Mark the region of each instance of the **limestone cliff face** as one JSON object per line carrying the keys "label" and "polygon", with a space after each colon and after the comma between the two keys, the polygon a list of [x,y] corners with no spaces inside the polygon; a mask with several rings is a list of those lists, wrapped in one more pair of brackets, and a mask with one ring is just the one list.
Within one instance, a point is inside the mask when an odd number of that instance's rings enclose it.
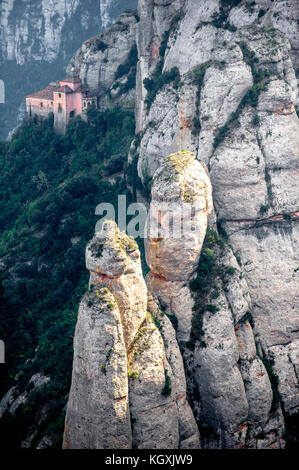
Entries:
{"label": "limestone cliff face", "polygon": [[149,304],[150,312],[146,310],[148,301],[146,285],[142,275],[139,250],[135,241],[119,231],[114,222],[104,222],[102,231],[96,235],[86,249],[86,264],[91,273],[89,292],[81,301],[74,343],[74,358],[72,384],[67,409],[64,439],[64,448],[159,448],[199,447],[199,440],[197,427],[186,397],[186,384],[182,360],[175,338],[175,333],[169,321],[164,319],[163,327],[155,318],[159,313],[152,298]]}
{"label": "limestone cliff face", "polygon": [[[213,210],[211,185],[206,171],[193,154],[187,151],[182,151],[170,156],[155,173],[152,188],[151,210],[149,215],[148,230],[152,224],[151,213],[154,209],[161,212],[161,232],[157,238],[152,238],[149,232],[145,243],[147,260],[151,271],[147,278],[147,286],[169,316],[177,321],[177,337],[188,374],[189,395],[192,400],[192,407],[200,428],[213,429],[209,437],[202,433],[202,442],[205,447],[236,448],[266,446],[280,447],[284,445],[282,437],[283,426],[280,410],[271,411],[273,398],[270,380],[264,365],[257,353],[251,323],[251,302],[247,284],[240,268],[229,246],[217,242],[217,233],[210,229],[206,235],[208,219]],[[183,203],[185,216],[189,205],[193,207],[192,222],[178,239],[164,230],[172,208],[176,214]],[[203,288],[194,292],[190,289],[201,253],[209,259],[218,259],[217,272],[211,263],[205,274]],[[272,433],[273,419],[276,424],[274,433],[269,436],[269,425]],[[205,236],[210,246],[202,248]],[[169,205],[169,201],[177,203],[175,207]],[[263,439],[255,436],[265,434]],[[213,286],[209,291],[209,282]]]}
{"label": "limestone cliff face", "polygon": [[[121,14],[116,23],[106,31],[96,36],[85,42],[72,58],[68,66],[67,70],[69,74],[74,73],[80,77],[82,82],[88,86],[91,90],[101,95],[101,106],[108,105],[111,100],[115,103],[121,102],[124,105],[135,106],[135,82],[137,58],[136,39],[137,13],[128,13]],[[119,66],[123,66],[123,71],[119,72]]]}
{"label": "limestone cliff face", "polygon": [[[299,407],[298,366],[298,296],[295,295],[298,274],[298,117],[294,107],[298,102],[296,71],[298,73],[298,39],[296,35],[298,12],[294,1],[239,1],[232,7],[228,1],[212,0],[138,1],[139,23],[126,14],[121,21],[128,24],[126,40],[134,45],[134,30],[138,49],[136,100],[137,135],[128,162],[135,164],[138,155],[137,171],[145,187],[151,183],[150,209],[146,227],[146,259],[150,270],[144,286],[136,244],[108,224],[108,233],[97,234],[87,250],[87,266],[91,273],[91,287],[106,288],[112,296],[113,318],[120,318],[119,330],[123,337],[119,351],[120,375],[125,368],[128,372],[127,382],[124,379],[122,396],[129,414],[122,412],[121,422],[126,440],[109,441],[109,430],[101,398],[105,390],[113,390],[112,375],[94,374],[91,382],[82,379],[90,361],[90,352],[85,355],[81,373],[78,364],[81,343],[75,341],[73,380],[66,420],[65,447],[187,448],[284,448],[288,439],[288,420],[295,417]],[[113,47],[109,34],[99,39],[109,44],[107,51],[92,52],[92,41],[81,47],[71,63],[87,81],[104,90],[114,91]],[[94,403],[97,403],[102,425],[109,430],[106,441],[85,441],[84,428],[79,427],[82,396],[76,392],[81,382],[102,391],[97,396],[92,392],[83,416],[93,416]],[[174,231],[175,213],[192,210],[192,223],[186,226],[182,237],[172,237],[167,230],[169,223]],[[89,335],[91,315],[82,299],[86,320],[77,327],[76,336],[96,338],[103,329]],[[127,61],[124,48],[120,53],[123,61]]]}
{"label": "limestone cliff face", "polygon": [[[194,152],[207,167],[211,179],[217,223],[227,235],[230,248],[230,263],[244,276],[238,290],[242,304],[242,292],[246,292],[246,309],[252,313],[255,341],[258,346],[258,354],[271,364],[267,369],[272,370],[272,387],[275,382],[283,412],[286,417],[298,411],[298,299],[296,295],[298,238],[298,117],[294,107],[298,101],[296,75],[298,56],[298,44],[294,34],[298,11],[294,2],[241,2],[233,8],[217,0],[208,2],[188,0],[151,4],[141,0],[139,4],[140,21],[137,36],[139,55],[137,90],[137,129],[141,134],[138,167],[139,176],[145,182],[163,168],[165,156],[184,147]],[[253,422],[265,423],[271,396],[269,381],[259,358],[255,356],[252,329],[248,322],[239,322],[243,314],[231,305],[230,294],[226,290],[215,304],[220,310],[213,315],[204,315],[204,327],[214,342],[218,335],[217,330],[221,316],[225,321],[230,347],[227,357],[227,366],[232,373],[227,395],[236,396],[235,418],[231,418],[237,427],[249,416],[255,416],[254,404],[261,386],[265,395],[264,401]],[[221,429],[227,429],[228,418],[225,409],[221,376],[215,372],[222,359],[210,358],[209,346],[194,352],[195,364],[199,364],[202,372],[195,375],[201,395],[206,397],[199,413],[215,430],[222,419]],[[181,82],[168,80],[152,93],[152,83],[143,84],[143,80],[154,76],[158,65],[165,73],[178,66]],[[281,438],[254,443],[250,437],[252,429],[251,423],[238,444],[248,446],[281,446]],[[164,294],[161,281],[153,278],[154,289],[169,308],[173,308],[174,298]],[[264,426],[272,432],[274,427],[283,430],[281,412],[277,411],[280,417],[273,418]],[[236,444],[234,431],[221,443],[223,447]],[[215,362],[215,368],[211,376],[205,364]],[[262,377],[258,385],[251,377]],[[273,420],[280,420],[280,425],[273,425]],[[249,348],[242,359],[245,345]]]}
{"label": "limestone cliff face", "polygon": [[[0,62],[7,61],[15,61],[18,65],[33,60],[52,62],[61,54],[66,54],[65,47],[68,42],[80,40],[77,35],[82,35],[82,31],[106,29],[122,11],[122,2],[110,0],[56,0],[52,1],[44,0],[30,1],[6,0],[1,3],[0,30],[0,39],[1,47]],[[136,7],[136,2],[128,1],[126,7]]]}

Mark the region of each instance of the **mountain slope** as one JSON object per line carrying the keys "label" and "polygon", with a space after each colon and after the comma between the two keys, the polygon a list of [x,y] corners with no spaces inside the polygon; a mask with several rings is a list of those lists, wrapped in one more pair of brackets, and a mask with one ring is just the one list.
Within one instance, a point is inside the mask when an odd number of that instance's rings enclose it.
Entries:
{"label": "mountain slope", "polygon": [[24,123],[10,143],[1,145],[0,183],[1,187],[0,253],[1,301],[0,336],[4,340],[6,348],[6,364],[2,365],[1,388],[2,397],[10,390],[0,406],[0,424],[1,438],[7,447],[37,447],[46,434],[52,446],[61,436],[63,427],[63,411],[70,384],[72,353],[72,341],[79,299],[87,288],[88,279],[84,263],[84,252],[87,241],[92,237],[97,220],[94,208],[101,202],[117,203],[118,192],[127,192],[121,178],[112,184],[105,178],[122,170],[134,131],[134,118],[132,112],[119,109],[102,113],[90,110],[88,123],[76,119],[69,127],[64,138],[54,134],[52,120]]}

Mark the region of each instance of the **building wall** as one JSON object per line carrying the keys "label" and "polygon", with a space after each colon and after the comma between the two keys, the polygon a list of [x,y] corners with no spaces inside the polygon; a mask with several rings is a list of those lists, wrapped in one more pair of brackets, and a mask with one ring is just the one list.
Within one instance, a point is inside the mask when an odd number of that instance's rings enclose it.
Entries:
{"label": "building wall", "polygon": [[[31,116],[37,115],[45,118],[49,116],[49,114],[54,112],[54,103],[51,101],[39,98],[26,98],[26,110],[28,115],[33,115]],[[40,106],[42,102],[43,106]]]}
{"label": "building wall", "polygon": [[67,118],[67,122],[69,121],[71,112],[74,111],[74,117],[80,115],[82,112],[82,96],[81,92],[76,93],[66,94],[66,104]]}
{"label": "building wall", "polygon": [[64,134],[66,129],[67,121],[67,111],[66,94],[62,92],[54,92],[54,129],[60,134]]}
{"label": "building wall", "polygon": [[82,110],[85,111],[89,108],[88,107],[94,104],[97,109],[98,107],[98,99],[95,95],[95,97],[91,97],[85,98],[87,97],[82,97]]}
{"label": "building wall", "polygon": [[61,86],[67,85],[68,86],[74,91],[79,88],[81,87],[81,83],[80,82],[76,83],[73,83],[65,81],[59,81],[60,86]]}
{"label": "building wall", "polygon": [[[65,133],[67,125],[70,119],[70,113],[74,111],[73,117],[81,115],[83,110],[82,105],[82,92],[69,93],[59,92],[53,92],[53,101],[40,98],[26,98],[26,110],[28,115],[37,115],[41,117],[48,117],[50,113],[54,113],[54,127],[57,132],[61,134]],[[75,85],[76,89],[79,84],[68,84],[65,82],[60,82],[62,84]]]}

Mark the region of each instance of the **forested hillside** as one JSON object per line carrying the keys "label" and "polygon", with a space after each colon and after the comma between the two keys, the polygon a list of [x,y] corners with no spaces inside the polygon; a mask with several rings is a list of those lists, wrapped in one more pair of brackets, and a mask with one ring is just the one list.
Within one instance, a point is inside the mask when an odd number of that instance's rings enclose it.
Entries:
{"label": "forested hillside", "polygon": [[[133,114],[120,108],[102,113],[94,110],[89,110],[87,123],[78,118],[72,121],[64,137],[58,136],[53,132],[51,119],[44,121],[25,121],[10,143],[0,142],[0,197],[1,203],[0,226],[0,257],[1,297],[0,338],[4,340],[6,348],[6,362],[0,390],[2,397],[10,386],[17,385],[20,393],[32,389],[25,404],[18,407],[14,417],[6,411],[1,421],[2,441],[11,447],[20,446],[30,430],[32,437],[29,445],[35,447],[49,425],[48,434],[58,435],[62,433],[64,416],[62,411],[69,391],[72,366],[72,343],[79,299],[87,289],[88,273],[85,268],[84,255],[86,243],[93,235],[96,222],[95,207],[102,202],[117,203],[117,194],[126,194],[126,189],[120,177],[114,185],[102,178],[122,170],[134,132],[135,125]],[[51,379],[42,387],[34,389],[30,379],[37,372]]]}

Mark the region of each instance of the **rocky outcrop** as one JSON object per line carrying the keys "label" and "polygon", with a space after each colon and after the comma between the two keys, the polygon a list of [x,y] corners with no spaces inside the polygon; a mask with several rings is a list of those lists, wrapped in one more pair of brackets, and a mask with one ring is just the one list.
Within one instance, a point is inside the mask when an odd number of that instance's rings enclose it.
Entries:
{"label": "rocky outcrop", "polygon": [[[12,386],[5,395],[0,402],[0,418],[2,417],[3,413],[7,411],[12,414],[14,414],[20,405],[25,404],[29,394],[27,390],[20,394],[17,386]],[[45,376],[40,373],[37,373],[32,376],[28,382],[28,389],[37,389],[42,387],[50,381],[50,378]]]}
{"label": "rocky outcrop", "polygon": [[[238,287],[239,301],[232,307],[230,287],[220,289],[215,312],[204,313],[201,327],[208,335],[207,347],[194,347],[194,367],[198,366],[198,372],[191,372],[202,399],[197,400],[198,420],[213,428],[219,438],[206,441],[208,445],[257,447],[279,447],[284,445],[281,435],[284,426],[280,407],[271,406],[272,388],[286,418],[298,411],[298,326],[296,290],[297,263],[296,258],[298,199],[295,189],[298,175],[298,117],[293,106],[297,103],[296,56],[297,45],[294,33],[297,14],[294,2],[283,2],[285,10],[281,10],[281,2],[239,2],[234,8],[221,1],[202,2],[161,2],[154,6],[140,0],[138,39],[139,55],[137,89],[137,129],[142,137],[139,150],[138,173],[145,184],[153,177],[163,168],[165,156],[184,147],[194,152],[207,167],[211,180],[218,227],[227,234],[229,244],[232,249],[228,266],[235,267],[247,286]],[[168,312],[177,310],[186,323],[177,333],[180,341],[185,341],[192,329],[185,311],[192,309],[192,298],[186,284],[178,301],[179,284],[174,295],[162,288],[163,282],[150,274],[149,284]],[[164,78],[153,92],[153,83],[143,79],[151,79],[159,67]],[[229,406],[222,397],[236,396],[235,414],[227,413]],[[166,74],[174,67],[178,68],[180,80],[171,81]],[[221,377],[221,369],[231,378],[226,393]],[[224,341],[226,353],[217,358],[217,349]],[[252,327],[246,320],[242,305],[252,316]],[[268,436],[260,441],[258,429],[261,425]],[[263,405],[257,399],[262,389]]]}
{"label": "rocky outcrop", "polygon": [[163,304],[167,304],[178,321],[178,334],[180,338],[188,339],[190,334],[192,311],[193,304],[187,284],[193,276],[198,264],[200,252],[206,233],[208,218],[213,209],[211,184],[205,169],[195,158],[194,154],[184,150],[169,156],[155,174],[152,187],[152,196],[149,215],[147,222],[147,231],[145,240],[146,258],[151,271],[147,279],[149,290],[159,297]]}
{"label": "rocky outcrop", "polygon": [[[263,1],[250,2],[242,0],[238,2],[181,0],[152,2],[139,0],[139,23],[126,13],[121,22],[129,22],[127,39],[134,44],[132,30],[136,30],[138,54],[136,93],[137,135],[129,159],[131,166],[137,162],[138,174],[144,186],[151,189],[150,209],[147,221],[145,247],[149,272],[144,285],[137,246],[108,222],[108,233],[97,234],[87,250],[87,266],[91,273],[91,288],[108,289],[112,304],[119,313],[119,330],[123,336],[120,358],[124,358],[128,377],[122,393],[129,413],[122,416],[126,439],[125,446],[136,448],[284,448],[288,437],[287,423],[298,411],[298,322],[296,305],[298,200],[296,191],[298,174],[298,117],[294,108],[298,100],[296,75],[298,46],[295,31],[297,12],[293,2]],[[99,86],[98,73],[103,74],[103,93],[112,92],[118,68],[110,66],[110,49],[95,52],[93,39],[73,58],[73,65],[83,77]],[[66,421],[65,446],[114,447],[118,441],[92,441],[80,441],[86,427],[80,428],[79,404],[83,399],[83,392],[76,397],[76,388],[81,379],[76,375],[80,346],[75,340],[73,380]],[[96,402],[103,427],[110,429],[102,411],[103,390],[114,390],[109,375],[95,374],[95,390],[101,390],[83,416],[94,415],[92,407]],[[75,336],[88,335],[88,319]],[[110,40],[108,34],[95,39],[105,42]],[[70,437],[73,429],[79,431],[72,442]],[[99,329],[89,336],[96,339]],[[127,61],[124,50],[123,63]]]}
{"label": "rocky outcrop", "polygon": [[121,14],[116,23],[106,31],[84,42],[80,49],[75,53],[68,66],[67,70],[69,74],[74,73],[79,76],[82,82],[88,86],[90,90],[101,95],[101,105],[105,106],[112,100],[114,104],[119,103],[129,106],[134,107],[135,103],[135,91],[137,55],[136,42],[136,28],[138,17],[135,11]]}
{"label": "rocky outcrop", "polygon": [[[199,442],[197,427],[186,397],[186,384],[183,365],[172,326],[166,323],[164,335],[162,328],[153,315],[147,312],[147,290],[142,276],[139,251],[135,241],[119,231],[114,222],[105,221],[101,231],[97,233],[86,249],[86,264],[91,273],[89,293],[81,300],[74,342],[74,358],[72,384],[67,409],[64,437],[64,448],[160,448],[199,447]],[[155,306],[152,299],[151,308],[155,315]],[[170,339],[165,346],[166,338]]]}
{"label": "rocky outcrop", "polygon": [[81,301],[75,335],[74,350],[73,379],[68,404],[64,438],[64,448],[130,448],[132,442],[128,401],[127,360],[123,333],[121,328],[120,313],[112,293],[106,288],[96,288]]}
{"label": "rocky outcrop", "polygon": [[[22,420],[23,413],[28,413],[33,407],[37,403],[36,396],[41,397],[47,395],[47,389],[51,388],[52,382],[50,377],[43,375],[43,373],[38,372],[25,380],[22,380],[22,373],[15,376],[15,383],[17,384],[12,386],[3,397],[0,402],[0,414],[1,426],[7,433],[7,428],[16,420]],[[26,435],[23,434],[20,443],[20,448],[32,448],[34,441],[37,448],[43,448],[46,443],[49,448],[54,443],[57,438],[55,431],[50,431],[48,435],[41,438],[39,432],[40,426],[44,423],[50,407],[48,400],[41,400],[40,406],[36,408],[35,422],[27,421],[26,426]],[[32,360],[33,364],[35,359]]]}
{"label": "rocky outcrop", "polygon": [[[237,448],[263,446],[270,440],[272,447],[281,447],[285,444],[282,437],[283,425],[280,414],[275,434],[271,439],[264,430],[269,421],[277,412],[272,411],[273,397],[270,380],[265,367],[257,352],[252,328],[251,303],[248,287],[238,264],[231,250],[211,228],[206,236],[208,220],[213,208],[211,187],[207,172],[191,152],[182,151],[169,156],[156,172],[153,179],[151,205],[147,223],[146,258],[151,271],[147,277],[147,285],[167,314],[177,325],[177,337],[183,356],[188,378],[189,394],[192,401],[192,407],[200,427],[211,430],[209,437],[202,431],[202,442],[204,447]],[[172,230],[174,214],[179,215],[180,222],[190,214],[193,222],[183,224],[184,230],[176,239]],[[155,227],[154,214],[159,214],[160,233],[154,237],[151,232]],[[268,437],[263,439],[257,438],[261,433]],[[194,210],[188,211],[188,206]]]}

